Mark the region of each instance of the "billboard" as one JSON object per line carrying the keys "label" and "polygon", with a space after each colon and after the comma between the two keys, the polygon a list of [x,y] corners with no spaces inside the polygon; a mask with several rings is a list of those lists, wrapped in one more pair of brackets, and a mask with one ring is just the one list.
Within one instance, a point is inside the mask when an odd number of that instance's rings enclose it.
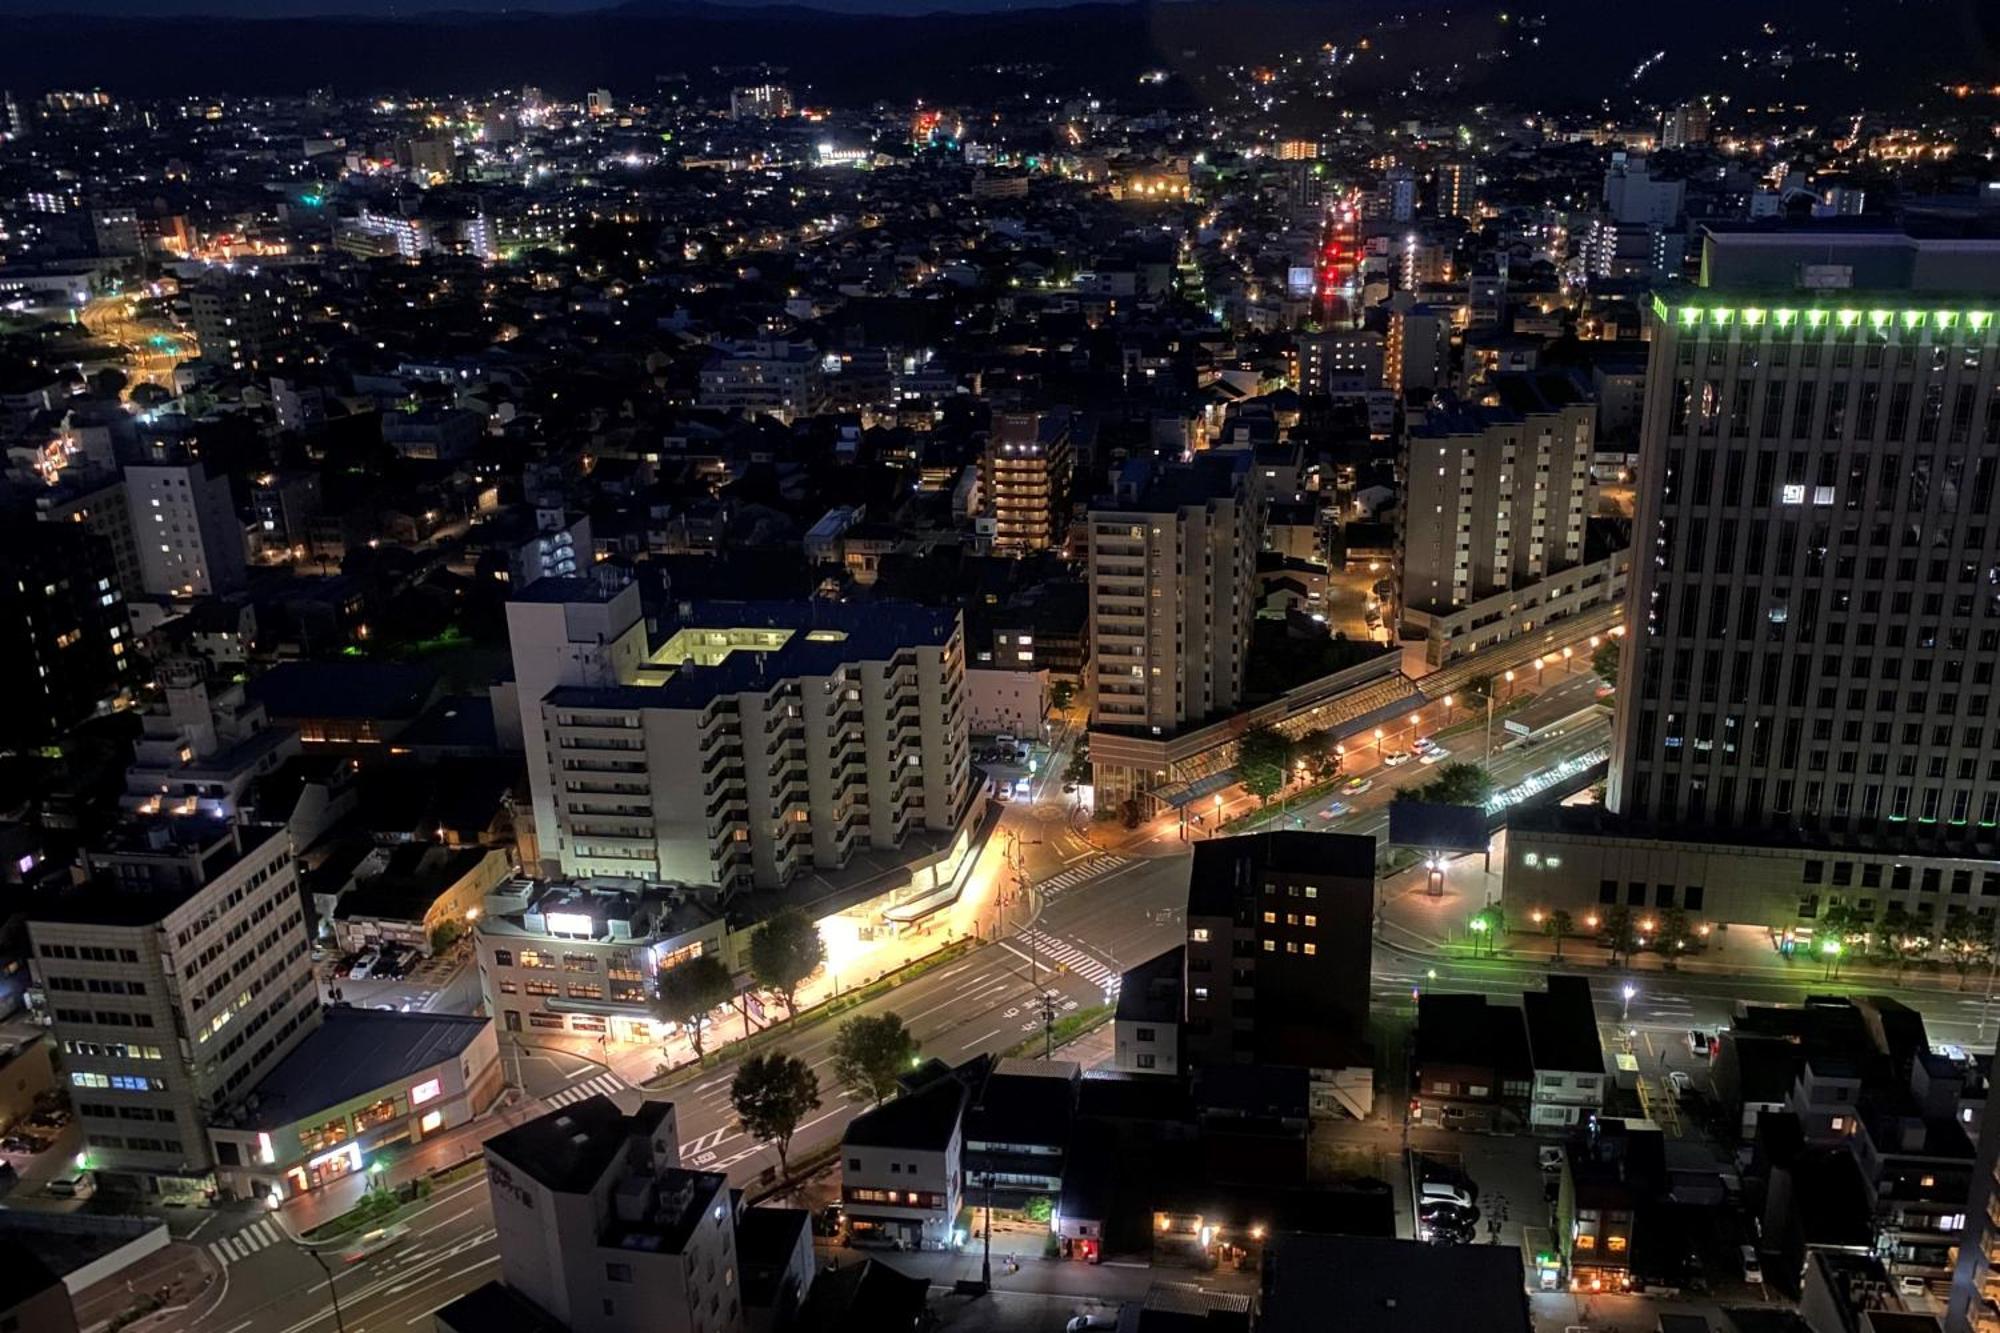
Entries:
{"label": "billboard", "polygon": [[1428,852],[1477,852],[1486,850],[1490,837],[1487,812],[1477,807],[1405,800],[1396,800],[1389,807],[1389,844]]}

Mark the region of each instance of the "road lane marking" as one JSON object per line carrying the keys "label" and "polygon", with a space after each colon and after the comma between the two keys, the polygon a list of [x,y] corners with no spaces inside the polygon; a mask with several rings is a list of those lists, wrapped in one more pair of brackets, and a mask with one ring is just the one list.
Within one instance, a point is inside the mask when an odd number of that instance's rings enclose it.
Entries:
{"label": "road lane marking", "polygon": [[997,1028],[973,1039],[961,1046],[961,1050],[968,1050],[991,1037],[1000,1035],[1003,1030]]}

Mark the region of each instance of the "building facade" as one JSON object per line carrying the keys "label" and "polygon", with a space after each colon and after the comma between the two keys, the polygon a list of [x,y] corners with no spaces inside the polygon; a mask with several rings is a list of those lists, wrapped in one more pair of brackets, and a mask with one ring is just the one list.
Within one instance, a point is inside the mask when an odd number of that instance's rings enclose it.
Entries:
{"label": "building facade", "polygon": [[138,555],[142,591],[149,596],[208,596],[239,590],[247,581],[247,552],[244,523],[236,516],[227,475],[213,473],[197,459],[178,462],[138,464],[126,468],[126,499]]}
{"label": "building facade", "polygon": [[1037,412],[996,412],[982,458],[981,490],[994,523],[993,550],[1004,553],[1026,553],[1060,545],[1068,529],[1070,481],[1074,465],[1070,416],[1066,409]]}
{"label": "building facade", "polygon": [[159,1190],[206,1182],[216,1162],[206,1132],[210,1118],[244,1094],[319,1025],[321,1014],[290,835],[283,827],[245,826],[197,818],[129,824],[84,856],[85,884],[30,911],[34,966],[64,1058],[91,1168]]}

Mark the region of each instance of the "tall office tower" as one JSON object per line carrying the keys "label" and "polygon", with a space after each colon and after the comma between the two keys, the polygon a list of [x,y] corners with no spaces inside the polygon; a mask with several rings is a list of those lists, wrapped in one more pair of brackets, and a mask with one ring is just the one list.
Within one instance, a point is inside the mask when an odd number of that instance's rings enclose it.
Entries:
{"label": "tall office tower", "polygon": [[589,579],[541,579],[508,607],[542,863],[573,875],[609,875],[728,888],[779,887],[805,868],[838,869],[861,849],[896,850],[922,833],[946,843],[960,835],[972,809],[962,635],[957,615],[894,603],[680,603],[660,645],[649,652],[632,589],[611,592]]}
{"label": "tall office tower", "polygon": [[1434,615],[1502,591],[1526,587],[1582,560],[1595,410],[1583,383],[1563,371],[1495,374],[1476,402],[1445,396],[1421,422],[1408,427],[1403,460],[1406,499],[1401,511],[1399,553],[1403,606]]}
{"label": "tall office tower", "polygon": [[284,365],[295,349],[300,330],[300,304],[290,280],[269,270],[232,271],[213,268],[188,290],[189,315],[203,360],[234,370],[274,370]]}
{"label": "tall office tower", "polygon": [[248,573],[244,523],[237,517],[227,475],[213,474],[200,460],[190,458],[183,462],[135,464],[125,468],[125,497],[140,566],[140,590],[150,596],[206,596],[232,592],[246,585]]}
{"label": "tall office tower", "polygon": [[1190,1066],[1237,1063],[1280,1064],[1320,1069],[1345,1068],[1366,1048],[1375,861],[1373,837],[1286,831],[1206,840],[1196,843],[1189,873],[1183,1057]]}
{"label": "tall office tower", "polygon": [[46,994],[92,1169],[156,1191],[167,1181],[199,1182],[216,1165],[206,1128],[212,1115],[255,1083],[321,1022],[321,1013],[290,835],[283,826],[245,826],[201,816],[123,824],[83,855],[84,882],[68,893],[27,906],[34,970]]}
{"label": "tall office tower", "polygon": [[1246,479],[1251,451],[1198,455],[1191,464],[1157,467],[1143,460],[1127,465],[1115,503],[1091,510],[1089,563],[1091,663],[1096,679],[1093,725],[1162,734],[1234,708],[1242,699],[1244,662],[1254,613],[1255,554],[1262,548],[1262,518]]}
{"label": "tall office tower", "polygon": [[1641,443],[1635,545],[1652,556],[1633,563],[1620,713],[1609,802],[1622,816],[1671,823],[1756,826],[1946,843],[2000,825],[2000,730],[1986,725],[2000,636],[2000,526],[1991,522],[2000,455],[2000,360],[1992,320],[2000,285],[2000,241],[1804,229],[1712,230],[1703,256],[1708,288],[1661,297],[1654,329]]}
{"label": "tall office tower", "polygon": [[1061,408],[1035,412],[995,412],[982,462],[982,488],[994,526],[993,549],[1002,553],[1026,553],[1061,545],[1069,525],[1069,488],[1074,465],[1069,411]]}
{"label": "tall office tower", "polygon": [[487,1140],[485,1158],[501,1265],[500,1281],[475,1290],[437,1312],[438,1327],[457,1333],[491,1333],[496,1328],[558,1327],[576,1333],[737,1333],[746,1326],[736,1244],[737,1216],[727,1177],[718,1172],[683,1171],[673,1103],[647,1100],[629,1117],[606,1097],[596,1096],[542,1116]]}
{"label": "tall office tower", "polygon": [[1477,212],[1477,172],[1473,164],[1463,161],[1447,161],[1438,165],[1435,174],[1435,197],[1437,214],[1442,217],[1473,218]]}
{"label": "tall office tower", "polygon": [[1712,107],[1706,98],[1687,101],[1667,110],[1662,117],[1660,147],[1667,149],[1684,148],[1706,143],[1710,140]]}
{"label": "tall office tower", "polygon": [[0,581],[0,679],[8,704],[0,713],[0,749],[17,750],[45,745],[70,727],[112,706],[113,701],[132,687],[127,614],[109,546],[79,524],[24,524],[0,538],[0,567],[8,571]]}

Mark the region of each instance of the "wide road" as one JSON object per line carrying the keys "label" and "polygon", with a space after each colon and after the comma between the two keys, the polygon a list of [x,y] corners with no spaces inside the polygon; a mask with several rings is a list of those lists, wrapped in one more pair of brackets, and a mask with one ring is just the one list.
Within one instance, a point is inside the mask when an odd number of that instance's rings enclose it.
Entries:
{"label": "wide road", "polygon": [[[1120,971],[1181,942],[1187,864],[1180,857],[1125,861],[1086,851],[1076,869],[1098,873],[1087,882],[1048,889],[1037,925],[920,978],[854,1012],[897,1011],[914,1030],[926,1054],[954,1063],[1011,1047],[1041,1030],[1035,996],[1053,989],[1059,1012],[1105,1002],[1107,988]],[[335,1252],[325,1256],[334,1270],[346,1333],[401,1333],[430,1326],[430,1312],[499,1273],[485,1183],[479,1178],[444,1190],[409,1220],[413,1232],[400,1246],[348,1267]],[[198,1244],[225,1242],[227,1288],[217,1308],[199,1323],[203,1333],[329,1333],[336,1326],[326,1278],[313,1259],[276,1234],[276,1219],[241,1213],[220,1215],[195,1239]],[[737,1130],[726,1096],[734,1065],[727,1061],[664,1094],[676,1102],[685,1164],[725,1172],[738,1185],[752,1184],[776,1156]],[[792,1149],[795,1155],[836,1140],[860,1106],[838,1086],[829,1064],[836,1024],[809,1028],[792,1050],[820,1074],[823,1104],[800,1129]],[[638,1105],[639,1093],[622,1089],[611,1094],[628,1110]]]}

